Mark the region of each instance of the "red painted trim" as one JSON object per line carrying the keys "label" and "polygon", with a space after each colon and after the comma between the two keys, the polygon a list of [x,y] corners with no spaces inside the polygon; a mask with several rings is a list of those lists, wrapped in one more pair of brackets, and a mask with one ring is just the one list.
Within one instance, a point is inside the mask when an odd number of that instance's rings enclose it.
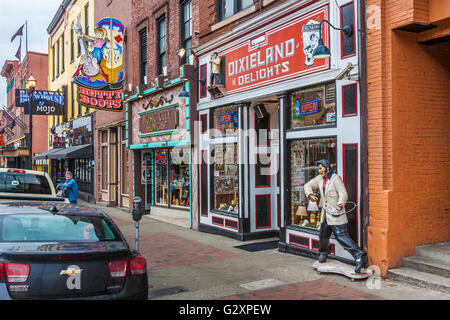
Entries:
{"label": "red painted trim", "polygon": [[[289,235],[289,244],[308,249],[310,249],[310,244],[311,246],[310,239],[311,238],[296,235],[290,234]],[[308,246],[306,246],[296,243],[292,242],[292,238],[294,237],[298,238],[307,239],[308,241]]]}
{"label": "red painted trim", "polygon": [[[206,217],[208,217],[208,209],[209,205],[208,192],[208,187],[207,187],[206,194],[205,193],[203,189],[203,185],[202,181],[200,181],[200,191],[201,189],[200,196],[200,208],[201,216]],[[209,175],[208,174],[209,167],[208,169],[208,161],[206,161],[206,175],[202,175],[202,167],[204,159],[204,153],[208,154],[208,150],[201,150],[200,169],[200,171],[201,179],[208,179]],[[204,210],[203,205],[203,197],[206,196],[207,201],[206,206],[206,211],[205,209],[206,214],[203,214]],[[208,181],[206,181],[207,186],[208,184]]]}
{"label": "red painted trim", "polygon": [[[255,228],[258,229],[264,229],[271,228],[271,194],[257,194],[259,195],[255,195]],[[269,225],[267,226],[259,226],[258,228],[257,217],[257,213],[256,215],[257,209],[257,203],[256,198],[262,196],[268,196],[269,202],[269,217],[268,222],[269,220]]]}
{"label": "red painted trim", "polygon": [[[236,230],[238,230],[238,221],[231,220],[227,219],[225,219],[225,227]],[[236,228],[231,226],[226,225],[227,220],[228,221],[231,221],[236,223]]]}
{"label": "red painted trim", "polygon": [[[316,242],[317,242],[318,244],[319,240],[316,240],[311,238],[311,250],[316,251],[317,251],[318,253],[319,249],[314,248],[313,243]],[[330,242],[330,246],[332,249],[331,253],[329,254],[334,255],[335,255],[335,244]],[[320,249],[320,244],[319,247]]]}
{"label": "red painted trim", "polygon": [[[260,134],[255,132],[256,133],[255,140],[255,147],[270,147],[271,143],[269,136],[270,131],[270,114],[268,114],[268,121],[267,138],[267,145],[258,145],[257,143],[259,135]],[[256,127],[256,123],[257,119],[256,113],[255,111],[254,120],[254,127]]]}
{"label": "red painted trim", "polygon": [[254,184],[255,188],[270,188],[271,184],[271,175],[268,175],[269,179],[268,184],[269,185],[257,186],[256,179],[256,175],[257,167],[256,169],[258,155],[267,155],[269,158],[270,159],[269,162],[268,167],[269,165],[269,172],[272,163],[271,162],[271,153],[257,153],[255,154],[254,175]]}
{"label": "red painted trim", "polygon": [[201,84],[200,82],[199,90],[199,94],[200,98],[204,98],[207,97],[208,90],[207,90],[208,72],[207,64],[204,64],[199,67],[199,79],[201,79],[202,68],[204,67],[206,72],[205,73],[205,95],[202,95],[201,92]]}
{"label": "red painted trim", "polygon": [[280,211],[280,194],[277,194],[277,228],[280,228],[280,220],[281,216]]}
{"label": "red painted trim", "polygon": [[[348,117],[358,116],[358,88],[356,83],[352,83],[352,84],[343,85],[341,88],[342,92],[342,112],[342,116],[343,118]],[[350,86],[354,86],[355,88],[355,99],[356,113],[350,114],[344,114],[345,105],[344,88]]]}
{"label": "red painted trim", "polygon": [[[224,227],[224,219],[216,216],[212,216],[211,220],[212,224],[219,226]],[[218,223],[214,222],[214,218],[215,219],[221,220],[221,223]]]}
{"label": "red painted trim", "polygon": [[[358,143],[347,143],[349,144],[344,144],[342,145],[343,163],[343,181],[345,186],[345,148],[346,146],[355,145],[356,147],[356,157],[357,161],[356,170],[356,197],[355,202],[357,206],[358,204],[359,184],[358,185],[359,179],[358,162],[359,156],[359,152]],[[360,245],[359,226],[358,228],[360,217],[360,216],[358,208],[356,208],[356,227],[357,237],[358,243],[356,244]]]}
{"label": "red painted trim", "polygon": [[357,29],[355,25],[355,7],[354,2],[353,0],[341,6],[340,7],[340,21],[341,29],[343,26],[343,18],[342,9],[347,6],[353,4],[353,23],[352,21],[353,27],[353,35],[354,49],[354,53],[346,56],[343,55],[343,39],[344,35],[343,32],[340,32],[340,36],[341,54],[341,59],[345,59],[351,57],[356,56],[356,33]]}
{"label": "red painted trim", "polygon": [[[200,127],[201,134],[206,134],[208,131],[209,126],[208,123],[208,115],[205,113],[200,115],[200,119],[201,123],[200,122],[201,129]],[[203,121],[207,122],[206,123],[206,129],[207,130],[203,131]]]}
{"label": "red painted trim", "polygon": [[332,249],[330,254],[333,255],[335,255],[335,250],[336,252],[335,248],[335,244],[334,243],[330,243],[330,246]]}

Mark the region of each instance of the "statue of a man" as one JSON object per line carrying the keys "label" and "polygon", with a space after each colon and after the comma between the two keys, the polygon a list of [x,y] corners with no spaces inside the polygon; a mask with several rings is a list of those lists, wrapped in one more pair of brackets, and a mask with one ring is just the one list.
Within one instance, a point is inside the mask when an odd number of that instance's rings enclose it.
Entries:
{"label": "statue of a man", "polygon": [[211,67],[210,86],[213,86],[213,81],[215,86],[217,86],[217,84],[222,84],[222,82],[220,78],[220,69],[221,59],[218,54],[217,52],[214,52],[209,62],[211,65]]}
{"label": "statue of a man", "polygon": [[306,194],[311,201],[316,202],[319,200],[313,193],[313,189],[319,189],[322,200],[322,215],[319,236],[319,241],[320,245],[319,252],[319,263],[324,263],[327,259],[329,251],[329,238],[333,232],[338,243],[354,257],[356,262],[355,272],[358,273],[364,268],[367,263],[367,254],[356,245],[349,235],[347,229],[347,225],[348,221],[344,207],[347,201],[348,195],[344,184],[340,176],[335,174],[328,161],[324,159],[316,162],[319,171],[319,175],[305,184],[304,189]]}

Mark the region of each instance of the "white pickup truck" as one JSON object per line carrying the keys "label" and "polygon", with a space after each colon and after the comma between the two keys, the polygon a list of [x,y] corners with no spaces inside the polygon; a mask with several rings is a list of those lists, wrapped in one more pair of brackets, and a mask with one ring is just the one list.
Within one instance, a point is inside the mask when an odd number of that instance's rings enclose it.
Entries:
{"label": "white pickup truck", "polygon": [[31,202],[37,201],[56,202],[69,202],[67,198],[58,197],[53,183],[47,173],[43,172],[23,169],[0,168],[0,202],[22,201]]}

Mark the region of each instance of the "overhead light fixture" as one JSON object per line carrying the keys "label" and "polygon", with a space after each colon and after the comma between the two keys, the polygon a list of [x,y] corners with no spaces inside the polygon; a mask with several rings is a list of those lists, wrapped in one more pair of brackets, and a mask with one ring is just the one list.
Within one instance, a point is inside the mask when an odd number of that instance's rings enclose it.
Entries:
{"label": "overhead light fixture", "polygon": [[[189,94],[186,90],[185,87],[185,83],[184,81],[182,89],[179,94],[178,97],[181,98],[189,98]],[[194,79],[186,75],[184,76],[188,79],[184,79],[185,81],[187,80],[196,81],[204,85],[206,81],[205,79]]]}
{"label": "overhead light fixture", "polygon": [[333,29],[342,31],[347,37],[348,37],[352,36],[353,32],[353,26],[352,24],[348,24],[346,25],[342,28],[337,28],[333,26],[330,22],[326,20],[322,20],[320,23],[319,34],[319,38],[318,45],[313,52],[313,58],[316,59],[322,59],[327,58],[331,56],[331,53],[329,49],[324,45],[322,37],[322,26],[323,22],[327,22]]}

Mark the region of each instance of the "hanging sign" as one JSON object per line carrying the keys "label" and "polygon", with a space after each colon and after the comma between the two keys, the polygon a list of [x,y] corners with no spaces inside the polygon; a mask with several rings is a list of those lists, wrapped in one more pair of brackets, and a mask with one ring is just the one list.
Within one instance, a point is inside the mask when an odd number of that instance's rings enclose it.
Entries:
{"label": "hanging sign", "polygon": [[[275,27],[262,34],[258,35],[239,44],[224,52],[219,53],[220,57],[225,57],[226,65],[226,90],[228,94],[259,87],[315,72],[329,69],[329,59],[314,60],[312,56],[314,49],[318,46],[320,21],[328,18],[328,5],[302,15]],[[325,45],[329,46],[328,33],[328,28],[324,27],[322,31],[322,37]]]}
{"label": "hanging sign", "polygon": [[78,84],[78,102],[85,107],[105,110],[110,111],[123,111],[122,95],[125,73],[123,67],[123,61],[124,39],[125,27],[118,19],[107,17],[102,19],[98,22],[93,36],[82,34],[81,26],[75,24],[74,28],[78,35],[80,42],[83,54],[79,60],[77,69],[73,76],[74,82]]}
{"label": "hanging sign", "polygon": [[25,89],[15,89],[15,101],[16,107],[24,107],[24,113],[29,115],[29,110],[30,96],[31,98],[31,106],[33,115],[61,115],[64,113],[65,103],[65,93],[63,92],[42,90],[36,90],[31,94]]}

